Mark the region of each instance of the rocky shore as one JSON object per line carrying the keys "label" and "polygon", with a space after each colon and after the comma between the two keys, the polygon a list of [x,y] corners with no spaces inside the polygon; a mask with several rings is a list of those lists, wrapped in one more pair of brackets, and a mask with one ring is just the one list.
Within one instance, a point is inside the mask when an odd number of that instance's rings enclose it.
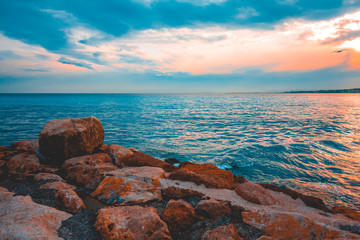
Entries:
{"label": "rocky shore", "polygon": [[255,184],[240,176],[234,176],[230,171],[222,170],[211,164],[196,164],[189,162],[179,162],[175,159],[160,160],[133,149],[128,149],[116,144],[108,145],[103,144],[105,133],[100,121],[94,117],[78,119],[66,119],[54,120],[45,125],[38,138],[14,143],[10,147],[0,146],[0,239],[106,239],[149,240],[189,239],[214,240],[247,239],[251,240],[300,239],[360,239],[360,213],[341,206],[328,208],[321,199],[269,184]]}

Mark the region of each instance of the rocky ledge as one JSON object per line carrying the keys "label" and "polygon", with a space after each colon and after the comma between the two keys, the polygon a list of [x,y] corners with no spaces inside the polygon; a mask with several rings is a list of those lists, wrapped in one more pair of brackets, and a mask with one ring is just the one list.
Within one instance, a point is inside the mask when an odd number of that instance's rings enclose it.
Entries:
{"label": "rocky ledge", "polygon": [[104,130],[99,120],[93,117],[79,119],[62,119],[49,122],[43,129],[38,138],[14,143],[9,147],[0,147],[0,239],[133,239],[137,240],[200,239],[204,240],[257,239],[265,240],[284,239],[360,239],[360,213],[341,206],[328,208],[321,199],[269,184],[256,184],[210,164],[197,164],[189,162],[177,163],[176,159],[160,160],[133,149],[128,149],[118,145],[103,145]]}

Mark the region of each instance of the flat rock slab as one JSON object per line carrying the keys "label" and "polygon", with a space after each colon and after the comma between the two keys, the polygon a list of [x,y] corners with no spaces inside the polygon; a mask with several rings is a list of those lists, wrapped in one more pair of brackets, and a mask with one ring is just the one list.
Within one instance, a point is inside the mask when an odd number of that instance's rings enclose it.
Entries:
{"label": "flat rock slab", "polygon": [[4,191],[0,191],[0,239],[62,239],[58,237],[57,231],[61,225],[61,222],[71,217],[71,214],[66,213],[44,205],[37,204],[32,201],[30,196],[19,196],[13,197],[11,193]]}
{"label": "flat rock slab", "polygon": [[250,182],[243,182],[245,183],[238,184],[236,188],[235,187],[235,192],[244,199],[253,203],[265,205],[273,205],[277,204],[275,199],[270,192],[260,185]]}
{"label": "flat rock slab", "polygon": [[106,173],[105,177],[95,190],[91,195],[99,200],[111,205],[130,204],[136,204],[157,201],[162,199],[159,179],[165,177],[165,172],[162,168],[152,167],[130,167],[111,171]]}
{"label": "flat rock slab", "polygon": [[138,206],[122,206],[120,207],[104,208],[98,211],[98,215],[95,226],[97,231],[101,234],[102,239],[115,240],[171,240],[170,234],[167,226],[156,213],[156,209],[151,207],[146,208]]}

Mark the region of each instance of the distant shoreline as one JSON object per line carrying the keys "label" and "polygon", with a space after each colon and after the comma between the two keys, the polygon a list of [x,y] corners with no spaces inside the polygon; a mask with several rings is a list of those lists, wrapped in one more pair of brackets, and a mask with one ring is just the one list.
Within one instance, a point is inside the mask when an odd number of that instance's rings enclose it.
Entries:
{"label": "distant shoreline", "polygon": [[328,90],[322,90],[306,91],[295,91],[283,92],[286,93],[360,93],[360,88],[355,88],[351,89],[344,89]]}

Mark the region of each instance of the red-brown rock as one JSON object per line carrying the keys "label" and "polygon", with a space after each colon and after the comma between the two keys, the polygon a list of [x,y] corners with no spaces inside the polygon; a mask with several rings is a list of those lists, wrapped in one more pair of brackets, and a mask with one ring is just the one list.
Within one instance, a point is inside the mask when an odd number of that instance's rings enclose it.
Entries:
{"label": "red-brown rock", "polygon": [[20,153],[18,151],[14,151],[10,150],[11,151],[6,151],[0,152],[0,160],[8,161],[10,158]]}
{"label": "red-brown rock", "polygon": [[89,117],[80,119],[72,118],[60,119],[51,121],[44,126],[39,136],[39,143],[40,151],[46,158],[49,163],[60,165],[67,159],[92,153],[94,149],[98,147],[103,143],[104,137],[104,130],[100,121],[94,117]]}
{"label": "red-brown rock", "polygon": [[134,154],[133,153],[131,150],[116,144],[108,145],[104,144],[100,146],[99,150],[100,150],[106,153],[110,156],[113,161],[114,164],[119,167],[125,167],[124,163],[121,161],[124,159]]}
{"label": "red-brown rock", "polygon": [[130,167],[115,170],[106,173],[104,178],[91,195],[99,200],[111,205],[130,204],[137,204],[158,201],[162,199],[159,179],[164,177],[165,173],[162,168],[152,167]]}
{"label": "red-brown rock", "polygon": [[71,214],[66,213],[44,205],[37,204],[32,201],[30,196],[20,196],[12,197],[12,193],[4,191],[0,191],[0,239],[59,239],[57,232],[63,221],[71,217]]}
{"label": "red-brown rock", "polygon": [[229,202],[223,201],[218,201],[213,199],[210,199],[206,200],[201,200],[197,205],[195,208],[196,213],[207,218],[212,218],[228,214],[231,212],[231,206]]}
{"label": "red-brown rock", "polygon": [[123,207],[104,208],[98,211],[98,215],[95,226],[96,230],[100,233],[102,239],[113,240],[171,240],[171,239],[167,225],[163,222],[157,214],[155,208],[146,208],[138,206],[121,206]]}
{"label": "red-brown rock", "polygon": [[2,160],[0,160],[0,179],[5,175],[6,171],[6,162]]}
{"label": "red-brown rock", "polygon": [[27,176],[31,175],[37,171],[40,167],[40,163],[39,159],[35,154],[27,152],[25,152],[14,156],[7,162],[7,166],[9,174],[16,176],[16,178],[21,179],[25,178]]}
{"label": "red-brown rock", "polygon": [[220,226],[212,230],[209,230],[207,231],[203,234],[201,239],[204,240],[240,240],[244,239],[240,237],[237,230],[233,224],[226,226]]}
{"label": "red-brown rock", "polygon": [[244,222],[249,224],[261,230],[270,236],[285,240],[292,240],[315,239],[359,239],[359,236],[350,233],[339,229],[334,228],[324,224],[314,222],[308,218],[296,214],[274,213],[270,214],[266,213],[246,212],[242,212]]}
{"label": "red-brown rock", "polygon": [[12,148],[5,146],[0,146],[0,152],[9,151],[11,151]]}
{"label": "red-brown rock", "polygon": [[219,188],[232,189],[234,185],[234,177],[231,171],[222,170],[211,164],[196,164],[188,162],[182,162],[179,167],[181,168],[169,174],[169,179],[194,182],[199,185],[203,184],[209,188]]}
{"label": "red-brown rock", "polygon": [[67,183],[59,181],[57,182],[52,182],[41,185],[39,189],[52,189],[60,191],[61,190],[72,190],[76,189],[76,187]]}
{"label": "red-brown rock", "polygon": [[360,221],[360,212],[355,211],[346,207],[340,206],[336,206],[332,208],[333,213],[339,213],[343,214],[348,217],[356,220]]}
{"label": "red-brown rock", "polygon": [[273,237],[264,235],[260,237],[255,240],[278,240],[280,239]]}
{"label": "red-brown rock", "polygon": [[174,199],[181,199],[196,196],[202,197],[204,194],[200,192],[194,191],[196,190],[190,189],[182,188],[174,186],[171,186],[164,189],[163,190],[162,194],[167,197]]}
{"label": "red-brown rock", "polygon": [[245,183],[238,184],[236,188],[235,187],[235,192],[240,196],[246,200],[253,203],[265,205],[275,205],[276,201],[273,197],[270,192],[263,187],[257,184],[250,182],[243,182]]}
{"label": "red-brown rock", "polygon": [[64,180],[59,176],[55,174],[51,173],[39,173],[34,176],[34,181],[39,182],[37,181],[46,180],[53,180],[58,181],[60,182]]}
{"label": "red-brown rock", "polygon": [[171,232],[180,232],[190,227],[194,224],[196,220],[195,211],[192,205],[188,203],[183,200],[170,200],[168,203],[162,216],[162,218],[167,224]]}
{"label": "red-brown rock", "polygon": [[30,140],[25,140],[17,142],[11,144],[12,147],[16,148],[16,150],[24,151],[33,152],[37,149],[39,148],[39,140],[37,139],[28,139]]}
{"label": "red-brown rock", "polygon": [[107,154],[103,153],[97,153],[99,154],[88,155],[80,157],[72,158],[65,161],[62,167],[65,171],[65,178],[69,181],[82,185],[88,188],[92,187],[96,184],[100,182],[104,173],[118,168],[112,164],[112,160]]}

